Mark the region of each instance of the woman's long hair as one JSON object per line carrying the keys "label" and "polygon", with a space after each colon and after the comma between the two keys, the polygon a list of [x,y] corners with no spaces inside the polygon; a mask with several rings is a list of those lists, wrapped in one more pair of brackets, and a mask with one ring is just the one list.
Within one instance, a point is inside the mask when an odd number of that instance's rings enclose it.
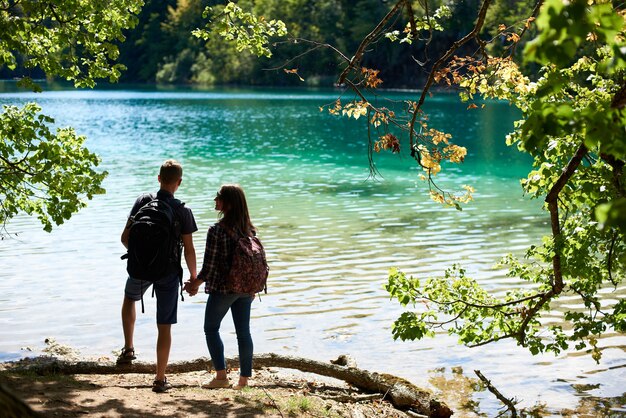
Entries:
{"label": "woman's long hair", "polygon": [[252,223],[250,219],[247,203],[243,189],[238,184],[226,184],[221,187],[217,197],[222,200],[222,209],[221,213],[222,217],[221,224],[225,226],[235,233],[242,236],[256,235],[256,228]]}

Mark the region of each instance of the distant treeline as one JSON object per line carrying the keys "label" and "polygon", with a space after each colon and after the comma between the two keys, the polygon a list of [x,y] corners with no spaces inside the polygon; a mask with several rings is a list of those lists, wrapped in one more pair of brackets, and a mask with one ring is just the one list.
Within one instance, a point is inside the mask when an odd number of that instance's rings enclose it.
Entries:
{"label": "distant treeline", "polygon": [[[120,53],[119,62],[128,67],[121,77],[121,82],[216,85],[232,84],[245,85],[332,85],[345,65],[336,52],[304,42],[287,42],[284,38],[276,44],[271,58],[258,58],[247,53],[240,52],[217,36],[206,42],[192,35],[192,30],[204,27],[207,21],[202,15],[205,7],[223,5],[226,1],[186,0],[147,0],[135,28],[127,33],[125,42],[119,44]],[[305,39],[322,44],[330,44],[350,57],[363,39],[396,2],[381,0],[241,0],[236,3],[245,10],[253,12],[268,19],[279,19],[285,22],[289,31],[289,37]],[[382,71],[379,76],[383,81],[382,87],[400,87],[419,88],[435,58],[453,43],[472,29],[481,0],[432,0],[428,2],[430,15],[444,3],[451,9],[451,16],[442,21],[443,31],[435,31],[430,41],[422,40],[411,44],[395,42],[382,38],[369,50],[365,58],[365,66]],[[500,25],[521,27],[535,2],[526,0],[498,0],[490,9],[483,34],[485,39],[491,39],[498,36]],[[416,14],[424,15],[423,1],[415,1],[414,10]],[[475,54],[479,48],[476,43],[466,46],[466,54]],[[402,31],[406,25],[406,20],[394,22],[393,29]],[[297,74],[288,74],[282,69],[297,69]],[[489,47],[498,49],[498,42]],[[423,31],[424,38],[428,37],[427,31]]]}

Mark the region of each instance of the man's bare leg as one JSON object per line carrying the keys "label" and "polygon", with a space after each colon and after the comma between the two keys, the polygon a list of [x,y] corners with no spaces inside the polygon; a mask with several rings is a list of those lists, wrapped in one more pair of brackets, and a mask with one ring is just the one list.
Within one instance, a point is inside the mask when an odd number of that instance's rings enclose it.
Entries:
{"label": "man's bare leg", "polygon": [[171,345],[172,338],[171,337],[171,324],[157,324],[158,332],[157,345],[156,349],[157,359],[157,363],[156,380],[165,380],[165,373],[169,357]]}
{"label": "man's bare leg", "polygon": [[134,348],[134,343],[133,339],[134,335],[134,330],[136,318],[136,314],[135,301],[132,300],[124,296],[121,313],[123,330],[125,343],[123,348],[130,349]]}

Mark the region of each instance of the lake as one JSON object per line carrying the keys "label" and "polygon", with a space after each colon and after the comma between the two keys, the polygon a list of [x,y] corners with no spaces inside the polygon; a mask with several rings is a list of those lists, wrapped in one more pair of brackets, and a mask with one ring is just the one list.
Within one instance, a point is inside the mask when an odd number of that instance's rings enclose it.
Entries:
{"label": "lake", "polygon": [[[0,93],[0,104],[22,104],[36,99],[60,126],[71,126],[88,137],[87,146],[103,158],[100,168],[110,172],[104,184],[107,194],[96,196],[87,207],[51,233],[44,233],[34,219],[18,216],[5,227],[18,237],[0,241],[0,361],[14,360],[41,352],[48,336],[78,349],[85,356],[109,356],[123,345],[120,310],[126,276],[120,235],[135,197],[143,192],[156,191],[159,165],[169,157],[183,162],[185,177],[177,195],[193,210],[200,230],[193,237],[201,263],[206,230],[216,219],[212,199],[222,183],[239,182],[247,192],[251,214],[267,250],[270,266],[269,293],[253,304],[252,330],[256,353],[272,352],[327,361],[347,352],[361,368],[394,374],[435,390],[456,379],[475,379],[474,370],[480,370],[505,396],[520,399],[520,407],[546,403],[548,413],[584,405],[597,398],[612,399],[615,414],[625,413],[626,336],[613,333],[599,342],[604,356],[599,366],[585,353],[572,351],[557,357],[552,354],[533,356],[510,340],[472,349],[457,345],[455,338],[442,334],[433,339],[410,342],[393,341],[390,326],[403,310],[383,289],[390,266],[421,278],[439,276],[455,262],[495,293],[525,284],[493,266],[509,251],[520,256],[528,246],[550,233],[548,215],[541,210],[541,202],[524,198],[519,182],[530,168],[530,161],[503,143],[518,114],[504,103],[489,102],[484,109],[470,111],[453,94],[442,94],[426,100],[431,126],[451,132],[453,142],[469,148],[465,164],[447,168],[437,176],[440,187],[457,191],[466,183],[476,188],[475,200],[460,211],[440,206],[429,199],[427,185],[418,180],[419,171],[407,152],[374,156],[381,176],[369,178],[365,121],[335,117],[318,108],[335,101],[338,91],[318,90],[187,89],[119,86],[111,90],[54,90],[39,94],[7,91]],[[202,328],[205,294],[179,303],[179,323],[173,329],[172,361],[208,356]],[[145,314],[138,313],[135,341],[140,360],[154,361],[155,302],[147,293]],[[475,411],[493,417],[501,405],[485,390],[474,393]],[[230,317],[222,324],[227,356],[236,356],[236,342]],[[621,298],[626,292],[626,287],[606,290],[606,297]],[[557,322],[562,313],[557,310],[545,318]],[[410,97],[408,92],[390,93],[398,100]],[[564,298],[561,305],[569,307],[577,300]]]}

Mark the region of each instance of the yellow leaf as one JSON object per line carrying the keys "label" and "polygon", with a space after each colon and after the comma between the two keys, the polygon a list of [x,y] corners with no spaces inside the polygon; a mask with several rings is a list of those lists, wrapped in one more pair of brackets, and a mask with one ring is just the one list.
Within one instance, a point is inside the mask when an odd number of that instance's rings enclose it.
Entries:
{"label": "yellow leaf", "polygon": [[515,43],[519,42],[520,38],[518,34],[515,33],[511,33],[507,38],[507,40]]}
{"label": "yellow leaf", "polygon": [[297,76],[298,77],[300,81],[305,81],[298,73],[298,69],[283,69],[285,73],[289,74],[293,74]]}

